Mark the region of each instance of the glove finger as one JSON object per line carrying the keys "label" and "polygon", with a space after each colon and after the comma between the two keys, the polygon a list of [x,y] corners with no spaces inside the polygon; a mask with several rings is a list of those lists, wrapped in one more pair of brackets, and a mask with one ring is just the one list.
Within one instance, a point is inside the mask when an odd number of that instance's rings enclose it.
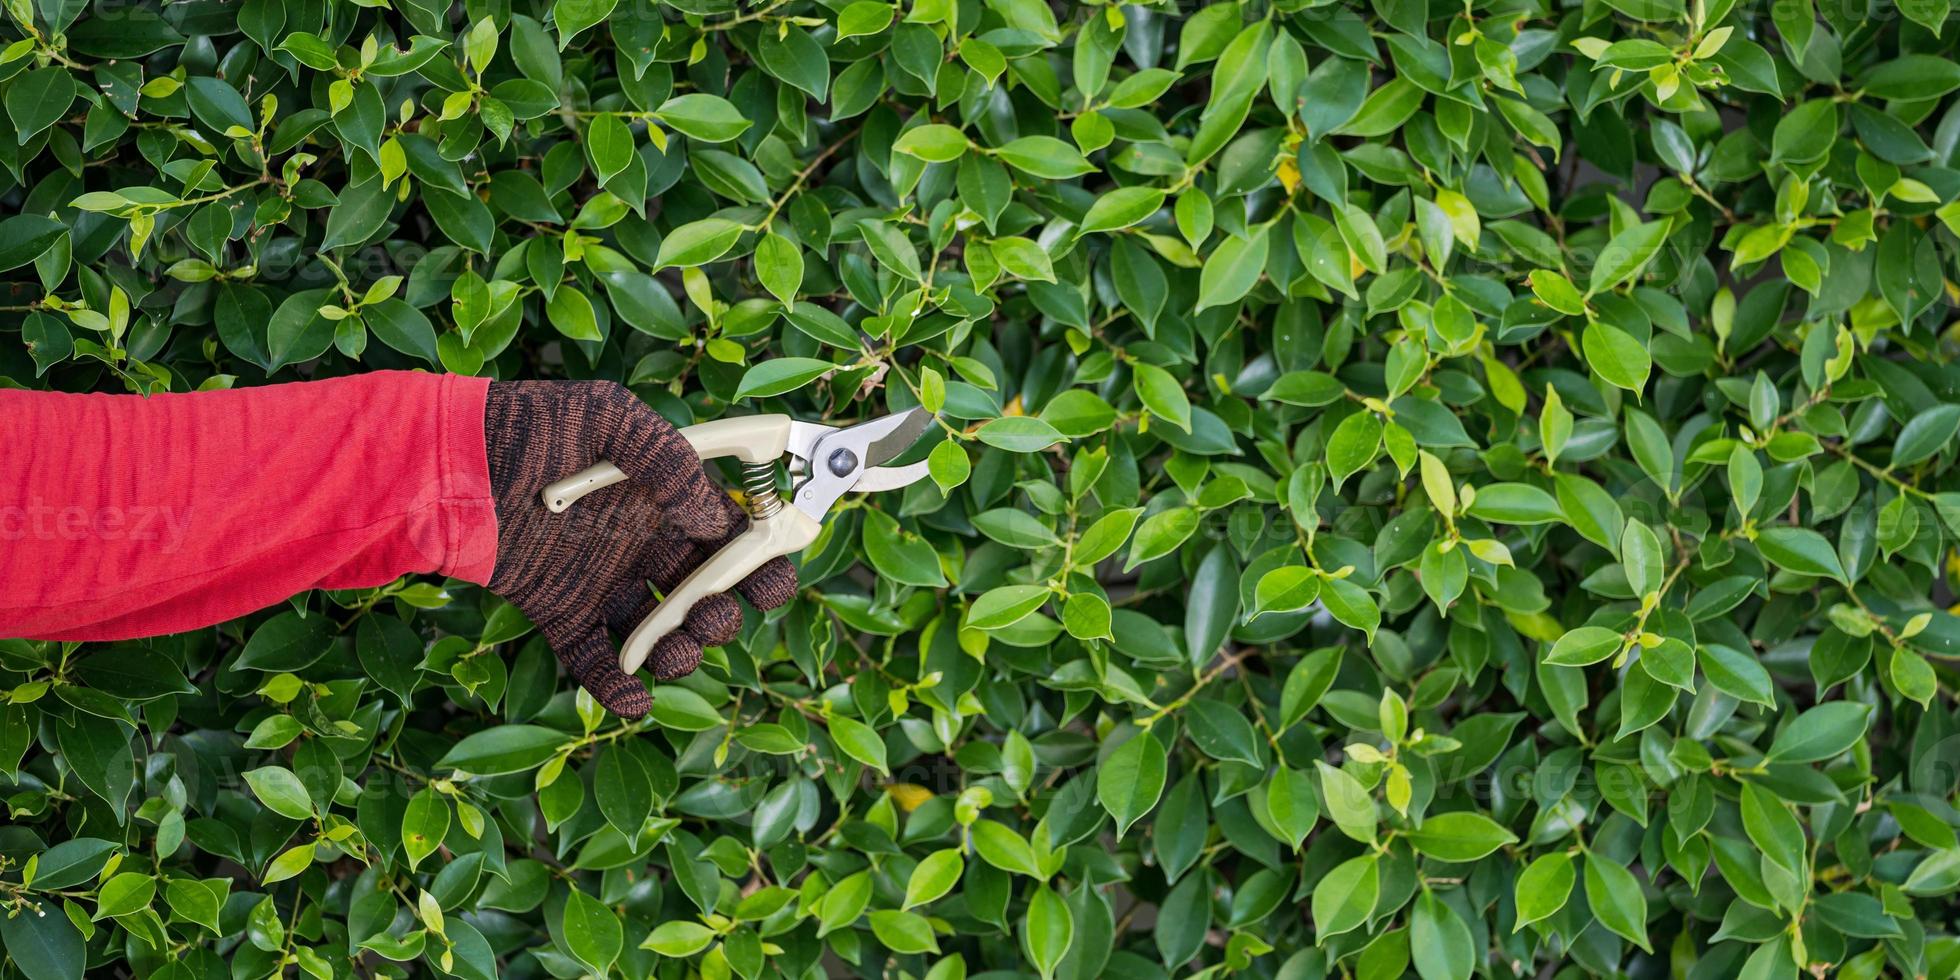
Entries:
{"label": "glove finger", "polygon": [[652,700],[640,679],[623,672],[619,666],[617,653],[602,627],[595,622],[589,626],[552,628],[545,631],[546,638],[568,673],[606,709],[624,719],[638,719],[647,713]]}
{"label": "glove finger", "polygon": [[[664,538],[655,540],[641,556],[631,577],[602,607],[602,617],[616,635],[627,636],[660,602],[645,584],[650,579],[662,594],[671,593],[702,559],[701,548],[690,542]],[[700,599],[689,611],[682,628],[693,634],[700,646],[719,646],[732,640],[739,632],[743,620],[740,605],[731,594],[719,593]]]}
{"label": "glove finger", "polygon": [[[765,611],[785,604],[795,595],[797,580],[794,567],[784,557],[777,557],[766,562],[737,585],[735,589],[757,609]],[[747,514],[733,499],[725,498],[732,528],[719,544],[723,547],[748,529]]]}
{"label": "glove finger", "polygon": [[766,611],[784,605],[795,596],[798,586],[798,578],[794,567],[785,557],[776,557],[765,563],[738,584],[736,588],[756,609]]}
{"label": "glove finger", "polygon": [[642,581],[637,578],[625,585],[619,593],[609,599],[601,606],[600,617],[614,635],[623,641],[654,608],[657,604],[655,597]]}
{"label": "glove finger", "polygon": [[685,630],[678,630],[662,638],[656,645],[648,663],[656,679],[665,681],[677,679],[691,673],[698,665],[702,656],[702,649],[698,640]]}
{"label": "glove finger", "polygon": [[674,550],[691,552],[694,546],[684,541],[675,542],[663,534],[656,534],[634,558],[622,584],[602,602],[599,609],[600,617],[614,633],[623,639],[658,602],[648,584],[651,579],[663,593],[671,591],[680,578],[673,573],[676,562],[669,557]]}
{"label": "glove finger", "polygon": [[730,514],[722,505],[728,496],[709,479],[698,455],[674,426],[622,385],[610,384],[600,387],[595,412],[602,452],[617,466],[650,489],[663,512],[663,523],[696,540],[718,540],[730,530]]}
{"label": "glove finger", "polygon": [[719,592],[699,600],[689,609],[683,627],[701,647],[720,646],[732,641],[739,633],[744,619],[741,606],[733,595]]}
{"label": "glove finger", "polygon": [[672,533],[663,532],[648,542],[639,560],[641,578],[652,582],[654,587],[664,594],[673,592],[686,577],[706,559],[713,544],[700,545]]}

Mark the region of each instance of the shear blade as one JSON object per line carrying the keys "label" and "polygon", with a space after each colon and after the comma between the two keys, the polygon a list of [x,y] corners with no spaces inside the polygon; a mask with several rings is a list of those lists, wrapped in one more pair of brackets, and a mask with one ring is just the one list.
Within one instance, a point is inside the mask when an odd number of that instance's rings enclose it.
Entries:
{"label": "shear blade", "polygon": [[794,505],[819,521],[845,492],[901,488],[925,475],[922,464],[882,471],[879,465],[896,458],[912,446],[934,418],[920,407],[907,411],[828,433],[813,446],[809,458],[809,476],[796,490]]}
{"label": "shear blade", "polygon": [[882,492],[904,488],[926,477],[929,472],[929,463],[925,461],[898,467],[875,467],[865,471],[852,489],[857,492]]}
{"label": "shear blade", "polygon": [[912,447],[932,422],[933,416],[920,406],[895,415],[863,423],[844,430],[838,435],[864,439],[868,442],[860,455],[864,467],[877,467],[899,456]]}

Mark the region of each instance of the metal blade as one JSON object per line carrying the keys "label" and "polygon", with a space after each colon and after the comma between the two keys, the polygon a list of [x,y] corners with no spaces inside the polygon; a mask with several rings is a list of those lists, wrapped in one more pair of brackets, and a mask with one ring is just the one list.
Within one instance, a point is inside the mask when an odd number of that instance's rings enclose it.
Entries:
{"label": "metal blade", "polygon": [[901,455],[913,445],[932,423],[934,416],[919,406],[898,414],[862,423],[844,430],[840,435],[866,440],[860,456],[865,467],[879,466]]}
{"label": "metal blade", "polygon": [[[904,412],[828,433],[817,442],[809,458],[809,477],[797,487],[793,504],[814,519],[820,520],[845,492],[873,487],[860,485],[869,472],[910,448],[934,418],[920,407]],[[895,487],[917,480],[915,476],[891,485]],[[881,475],[881,482],[892,478]]]}
{"label": "metal blade", "polygon": [[865,471],[859,478],[852,490],[856,492],[882,492],[904,488],[926,477],[929,471],[929,462],[921,461],[916,463],[900,467],[875,467]]}
{"label": "metal blade", "polygon": [[829,426],[797,420],[792,420],[790,424],[790,435],[786,445],[786,452],[798,459],[807,461],[811,458],[817,444],[824,438],[840,430]]}

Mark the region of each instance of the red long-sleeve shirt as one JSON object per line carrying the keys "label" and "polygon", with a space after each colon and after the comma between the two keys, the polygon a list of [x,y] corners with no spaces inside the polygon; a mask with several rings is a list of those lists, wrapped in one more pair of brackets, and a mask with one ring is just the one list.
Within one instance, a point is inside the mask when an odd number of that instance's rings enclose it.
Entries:
{"label": "red long-sleeve shirt", "polygon": [[308,588],[372,588],[411,572],[434,572],[482,584],[489,581],[496,555],[496,525],[484,438],[485,379],[391,371],[313,382],[151,397],[0,390],[0,637],[70,640],[110,640],[183,631],[224,621],[269,606]]}

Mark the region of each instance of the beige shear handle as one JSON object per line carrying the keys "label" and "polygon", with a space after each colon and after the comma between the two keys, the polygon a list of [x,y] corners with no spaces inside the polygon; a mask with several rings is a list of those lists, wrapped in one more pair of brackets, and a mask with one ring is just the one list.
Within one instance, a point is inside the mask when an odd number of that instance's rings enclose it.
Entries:
{"label": "beige shear handle", "polygon": [[[772,414],[725,418],[686,427],[678,431],[702,459],[732,456],[746,463],[759,464],[778,460],[786,450],[791,432],[791,419],[788,415]],[[576,474],[548,485],[542,493],[543,502],[553,513],[561,513],[585,495],[627,479],[627,475],[611,462],[602,461]]]}
{"label": "beige shear handle", "polygon": [[[630,634],[621,649],[621,669],[630,675],[645,663],[659,640],[681,625],[694,604],[702,598],[729,590],[770,559],[803,550],[821,533],[822,525],[793,506],[784,506],[771,516],[751,522],[750,529],[723,547],[686,577]],[[680,433],[702,459],[732,456],[748,464],[772,463],[785,453],[791,433],[791,418],[785,414],[725,418],[680,429]],[[541,494],[545,506],[554,513],[563,512],[583,496],[626,479],[627,475],[611,462],[604,461],[546,487]]]}
{"label": "beige shear handle", "polygon": [[823,526],[793,506],[785,506],[771,516],[751,522],[750,529],[720,549],[688,575],[630,634],[622,646],[620,663],[622,671],[631,674],[643,665],[660,639],[682,625],[693,605],[704,597],[728,591],[770,559],[801,551],[817,538]]}

